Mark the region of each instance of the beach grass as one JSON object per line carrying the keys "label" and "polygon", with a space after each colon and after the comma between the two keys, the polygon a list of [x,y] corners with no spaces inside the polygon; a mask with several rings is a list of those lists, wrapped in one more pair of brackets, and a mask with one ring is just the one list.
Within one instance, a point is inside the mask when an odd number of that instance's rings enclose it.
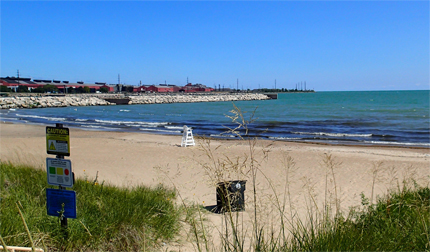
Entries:
{"label": "beach grass", "polygon": [[404,184],[403,187],[393,191],[389,194],[378,199],[377,203],[373,205],[369,204],[369,199],[362,197],[362,204],[363,208],[360,210],[352,209],[348,212],[346,217],[339,215],[337,217],[320,219],[316,218],[306,224],[299,222],[292,230],[293,237],[289,243],[284,244],[285,251],[395,251],[430,251],[430,207],[429,203],[430,197],[430,191],[429,187],[421,187],[417,185],[410,187]]}
{"label": "beach grass", "polygon": [[[303,218],[299,218],[291,200],[289,196],[289,179],[294,178],[295,164],[294,159],[286,155],[284,164],[286,173],[285,192],[280,194],[272,187],[274,195],[270,202],[264,199],[269,195],[257,193],[251,179],[251,196],[247,197],[250,202],[247,213],[233,212],[226,212],[222,214],[223,223],[218,229],[222,244],[215,244],[207,237],[193,240],[198,251],[381,251],[430,251],[430,190],[429,185],[421,186],[412,178],[405,178],[385,195],[377,196],[376,204],[372,204],[373,192],[370,199],[361,194],[361,201],[344,213],[340,209],[340,202],[335,182],[335,172],[339,164],[332,155],[327,155],[322,163],[327,166],[327,194],[322,206],[317,204],[310,188],[308,194],[307,215]],[[194,218],[191,226],[195,233],[208,233],[206,224],[197,224],[203,218]],[[226,171],[230,164],[226,163],[222,164],[215,163]],[[249,176],[263,176],[258,167],[254,168],[258,171]],[[244,221],[244,214],[251,216],[248,220]],[[268,213],[267,209],[271,207],[275,210]],[[233,168],[237,171],[237,162]],[[210,171],[217,171],[211,167]],[[225,208],[232,209],[231,205]],[[227,201],[223,204],[232,203]]]}
{"label": "beach grass", "polygon": [[[265,174],[265,162],[269,157],[270,145],[256,147],[259,143],[256,138],[249,138],[240,135],[239,130],[247,134],[247,125],[252,122],[254,113],[245,119],[244,112],[235,106],[231,116],[227,116],[238,126],[228,132],[238,135],[249,147],[248,152],[240,156],[232,156],[222,152],[220,146],[212,146],[210,139],[202,139],[199,143],[201,149],[206,155],[208,161],[199,163],[204,169],[212,184],[225,183],[236,179],[247,180],[250,193],[247,198],[248,206],[246,213],[233,212],[227,211],[222,214],[222,225],[217,228],[221,242],[216,244],[208,237],[192,240],[197,251],[380,251],[430,251],[430,191],[428,183],[423,186],[418,184],[413,172],[399,181],[396,176],[391,176],[391,190],[384,196],[379,196],[374,204],[374,190],[377,180],[384,172],[392,174],[396,167],[386,168],[382,162],[375,163],[371,169],[372,177],[370,201],[363,193],[361,203],[345,212],[341,211],[340,189],[337,184],[337,171],[342,168],[342,163],[329,153],[322,156],[321,168],[325,170],[325,185],[322,202],[318,200],[311,181],[305,177],[302,178],[304,182],[303,188],[307,191],[307,213],[300,218],[290,194],[290,185],[297,180],[297,165],[293,158],[286,153],[280,162],[284,168],[283,192],[279,191]],[[194,233],[209,234],[207,224],[194,224],[203,221],[201,217],[192,216],[191,227]],[[259,176],[269,183],[269,192],[262,190],[256,181]],[[223,204],[231,204],[228,200]],[[235,208],[230,205],[226,209]],[[244,220],[244,214],[249,217]]]}
{"label": "beach grass", "polygon": [[[59,217],[47,216],[46,201],[46,188],[54,188],[47,184],[47,176],[45,171],[26,166],[1,162],[1,205],[0,216],[1,220],[0,233],[5,243],[10,246],[34,246],[51,250],[68,251],[151,251],[161,246],[165,242],[172,242],[179,232],[181,211],[174,203],[176,196],[175,191],[161,186],[150,188],[143,186],[138,186],[131,188],[122,188],[97,182],[97,179],[77,179],[72,190],[76,190],[77,206],[77,219],[68,219],[68,226],[66,230],[61,227]],[[28,226],[29,234],[24,227]]]}
{"label": "beach grass", "polygon": [[[314,208],[309,208],[307,218],[303,219],[292,216],[293,221],[288,220],[288,197],[277,206],[282,215],[280,229],[270,229],[263,225],[266,216],[260,213],[257,205],[257,224],[244,231],[242,213],[228,212],[223,214],[222,238],[220,247],[216,245],[208,234],[208,224],[205,216],[212,213],[206,212],[202,206],[194,204],[178,206],[174,203],[177,196],[174,190],[167,189],[161,186],[151,189],[141,186],[130,188],[120,188],[97,182],[97,178],[90,180],[86,178],[77,180],[73,189],[77,192],[78,219],[69,219],[67,233],[60,226],[59,217],[47,216],[45,190],[48,186],[46,180],[46,173],[42,170],[26,166],[1,163],[1,216],[0,235],[6,245],[36,247],[58,251],[154,251],[163,250],[161,243],[176,241],[182,229],[187,228],[186,233],[191,234],[194,249],[198,251],[375,251],[430,251],[430,186],[420,186],[412,180],[405,180],[388,194],[378,198],[374,205],[363,194],[361,202],[357,202],[357,206],[344,213],[336,210],[336,202],[319,212]],[[294,169],[294,161],[289,157],[285,157],[290,170]],[[181,224],[181,220],[190,223],[188,227]]]}
{"label": "beach grass", "polygon": [[[248,206],[247,213],[237,212],[225,212],[222,216],[222,226],[218,227],[221,244],[215,244],[207,237],[193,240],[198,251],[380,251],[430,251],[430,190],[429,185],[421,186],[411,177],[407,177],[400,181],[396,181],[395,186],[385,195],[377,196],[376,203],[372,204],[373,198],[373,187],[371,199],[367,198],[362,194],[361,202],[345,212],[340,211],[340,202],[336,185],[336,171],[340,165],[333,156],[329,155],[324,156],[322,164],[327,168],[325,200],[319,205],[312,192],[312,187],[308,191],[308,200],[306,217],[299,218],[289,194],[291,180],[295,179],[296,163],[292,157],[285,155],[283,163],[285,170],[285,189],[283,193],[275,191],[275,187],[271,187],[273,198],[267,201],[268,194],[261,193],[253,181],[258,176],[265,176],[259,167],[261,160],[254,160],[256,171],[247,174],[251,189]],[[244,177],[243,169],[238,169],[239,164],[246,166],[253,160],[244,161],[239,159],[235,162],[228,162],[217,159],[213,166],[206,168],[217,182],[223,175],[220,169],[226,173],[240,170],[240,176]],[[194,224],[203,218],[195,218],[191,223],[195,233],[208,233],[206,224]],[[209,156],[215,156],[208,140],[204,146]],[[251,142],[250,151],[254,152],[250,157],[264,157],[253,151],[255,142]],[[375,165],[380,171],[383,164],[379,163]],[[244,214],[251,216],[248,220],[244,221]],[[275,210],[268,213],[269,208]],[[305,183],[305,187],[312,183]]]}

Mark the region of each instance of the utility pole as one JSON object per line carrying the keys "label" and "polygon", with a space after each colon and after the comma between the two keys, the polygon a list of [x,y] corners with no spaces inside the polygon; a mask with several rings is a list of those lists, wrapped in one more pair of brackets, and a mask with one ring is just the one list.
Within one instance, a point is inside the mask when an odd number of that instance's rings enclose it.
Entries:
{"label": "utility pole", "polygon": [[[19,68],[17,71],[17,77],[18,79],[17,78],[18,86],[20,84],[19,79]],[[16,90],[15,91],[16,93]]]}
{"label": "utility pole", "polygon": [[120,84],[120,74],[118,74],[118,80],[117,89],[120,94],[122,90],[122,88]]}

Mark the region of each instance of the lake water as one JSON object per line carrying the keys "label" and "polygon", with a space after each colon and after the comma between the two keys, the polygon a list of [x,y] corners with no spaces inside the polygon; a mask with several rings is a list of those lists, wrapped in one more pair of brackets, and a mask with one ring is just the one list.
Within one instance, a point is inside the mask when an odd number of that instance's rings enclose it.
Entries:
{"label": "lake water", "polygon": [[[255,111],[254,117],[255,121],[248,125],[249,129],[248,136],[280,140],[308,142],[324,142],[334,144],[354,144],[411,146],[430,147],[429,90],[424,91],[362,91],[340,92],[292,93],[279,94],[277,100],[234,102],[234,104],[243,111],[246,119]],[[237,126],[225,115],[232,115],[230,112],[234,107],[232,102],[213,102],[209,103],[190,103],[78,107],[31,109],[1,110],[0,114],[3,121],[48,125],[52,126],[56,123],[62,123],[67,127],[116,131],[132,131],[146,133],[175,134],[180,135],[184,125],[192,127],[194,135],[231,138],[236,136],[224,133],[229,129]]]}

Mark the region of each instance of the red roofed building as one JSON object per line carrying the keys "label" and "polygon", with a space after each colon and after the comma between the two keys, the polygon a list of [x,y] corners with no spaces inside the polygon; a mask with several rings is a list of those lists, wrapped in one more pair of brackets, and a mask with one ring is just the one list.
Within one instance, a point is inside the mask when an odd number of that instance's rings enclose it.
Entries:
{"label": "red roofed building", "polygon": [[182,88],[183,92],[187,93],[202,92],[211,92],[215,89],[212,88],[209,88],[204,85],[200,84],[194,84],[188,83],[187,85]]}
{"label": "red roofed building", "polygon": [[148,87],[147,86],[146,91],[148,91],[162,93],[164,93],[173,92],[174,90],[172,86],[153,85]]}

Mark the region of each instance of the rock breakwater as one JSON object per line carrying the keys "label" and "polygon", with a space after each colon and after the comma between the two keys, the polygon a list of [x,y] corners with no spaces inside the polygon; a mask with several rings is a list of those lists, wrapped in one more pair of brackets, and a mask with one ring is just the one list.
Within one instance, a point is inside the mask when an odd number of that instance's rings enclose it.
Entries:
{"label": "rock breakwater", "polygon": [[229,101],[262,100],[270,99],[269,97],[263,94],[253,93],[236,94],[224,93],[219,94],[147,94],[135,95],[113,94],[82,94],[59,96],[48,96],[44,95],[36,96],[27,96],[21,95],[6,97],[0,97],[0,109],[21,108],[37,108],[56,107],[79,106],[94,106],[115,105],[115,103],[104,100],[107,99],[127,99],[129,100],[128,104],[150,104],[173,103],[183,103],[206,102]]}
{"label": "rock breakwater", "polygon": [[33,96],[29,97],[19,96],[13,97],[0,97],[0,103],[1,109],[20,108],[39,108],[56,107],[79,106],[92,106],[109,105],[112,104],[102,99],[96,97],[82,96]]}
{"label": "rock breakwater", "polygon": [[230,94],[224,93],[226,94],[183,94],[161,95],[149,95],[129,96],[130,101],[129,104],[143,104],[166,103],[184,103],[207,102],[232,101],[262,100],[270,99],[269,97],[263,94],[253,93],[248,93],[240,94],[242,93],[234,94]]}

